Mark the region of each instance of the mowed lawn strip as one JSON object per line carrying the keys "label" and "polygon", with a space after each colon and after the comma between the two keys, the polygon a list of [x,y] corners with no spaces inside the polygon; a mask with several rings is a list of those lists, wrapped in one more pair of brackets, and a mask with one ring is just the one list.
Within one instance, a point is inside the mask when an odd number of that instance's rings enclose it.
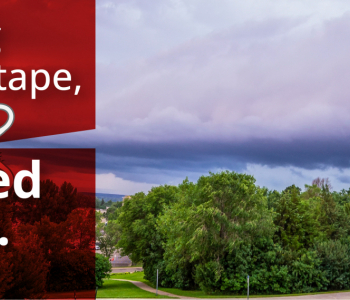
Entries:
{"label": "mowed lawn strip", "polygon": [[112,280],[104,280],[103,287],[98,289],[97,298],[171,298],[166,296],[155,296],[155,294],[143,290],[137,287],[133,284],[129,282]]}
{"label": "mowed lawn strip", "polygon": [[[180,289],[172,288],[164,288],[160,287],[159,290],[171,293],[176,295],[183,296],[200,298],[207,297],[217,297],[215,296],[209,296],[202,291],[198,290],[190,291],[186,290],[186,291]],[[149,281],[145,279],[144,278],[144,272],[136,272],[134,273],[126,274],[122,274],[116,273],[112,274],[110,278],[117,279],[123,279],[137,281],[143,282],[151,287],[155,288],[155,286]]]}
{"label": "mowed lawn strip", "polygon": [[115,279],[124,279],[128,280],[139,281],[144,283],[152,287],[153,287],[152,283],[144,278],[144,272],[136,272],[128,274],[119,273],[115,273],[111,274],[110,278]]}
{"label": "mowed lawn strip", "polygon": [[[203,298],[247,298],[247,295],[210,295],[206,294],[202,291],[198,290],[184,290],[173,288],[166,288],[160,287],[159,290],[167,292],[175,295],[188,297]],[[129,280],[140,281],[154,288],[155,288],[153,284],[149,281],[143,278],[144,276],[144,272],[136,272],[129,274],[122,274],[114,273],[110,278],[119,279],[124,279]],[[251,298],[278,297],[295,296],[309,295],[326,294],[336,293],[350,292],[350,290],[343,290],[341,291],[334,291],[318,292],[310,293],[288,294],[266,295],[251,295]]]}

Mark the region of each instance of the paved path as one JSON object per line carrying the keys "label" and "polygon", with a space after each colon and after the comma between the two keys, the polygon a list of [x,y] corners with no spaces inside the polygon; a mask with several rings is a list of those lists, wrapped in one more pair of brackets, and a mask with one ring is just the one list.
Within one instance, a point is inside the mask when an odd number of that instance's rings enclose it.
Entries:
{"label": "paved path", "polygon": [[[155,294],[156,293],[156,289],[153,288],[144,283],[139,281],[135,281],[119,279],[109,279],[112,280],[125,281],[133,283],[135,285],[140,288],[144,290]],[[184,299],[194,299],[196,298],[189,297],[185,297],[176,295],[166,292],[158,290],[158,294],[161,295],[166,296],[179,298]]]}
{"label": "paved path", "polygon": [[[350,292],[345,292],[343,293],[320,294],[316,295],[295,296],[275,297],[266,297],[254,298],[254,296],[250,296],[250,299],[273,300],[350,300]],[[136,281],[127,280],[119,279],[114,279],[112,280],[126,281],[130,282],[142,289],[155,294],[157,290],[153,288],[142,282]],[[203,298],[205,299],[191,297],[181,296],[162,291],[158,290],[158,294],[160,295],[179,298],[182,299],[190,299],[213,300],[216,298]],[[223,300],[234,299],[234,300],[241,299],[245,298],[218,298],[217,299]],[[119,300],[123,300],[121,299],[117,298]],[[108,300],[107,298],[103,300]],[[150,300],[152,299],[147,299]]]}
{"label": "paved path", "polygon": [[[307,299],[314,300],[349,300],[350,298],[350,293],[346,293],[348,294],[340,296],[340,294],[346,294],[344,293],[337,293],[335,294],[314,295],[304,296],[280,297],[271,297],[265,298],[267,297],[256,298],[250,297],[250,299],[261,300],[309,300]],[[203,300],[233,300],[246,299],[244,298],[206,298],[200,299],[202,298],[192,298],[190,299]],[[134,298],[103,298],[103,300],[131,300]],[[159,300],[159,298],[147,298],[147,300]],[[316,298],[312,296],[317,296]],[[323,296],[323,298],[320,297]]]}

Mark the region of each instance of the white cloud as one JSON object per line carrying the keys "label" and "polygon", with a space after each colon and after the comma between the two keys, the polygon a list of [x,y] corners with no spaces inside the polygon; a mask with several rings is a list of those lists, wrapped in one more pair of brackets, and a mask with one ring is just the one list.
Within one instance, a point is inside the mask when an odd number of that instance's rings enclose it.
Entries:
{"label": "white cloud", "polygon": [[103,193],[107,193],[127,195],[132,195],[138,192],[143,192],[147,193],[153,186],[158,186],[155,184],[151,184],[147,183],[137,182],[121,179],[123,178],[117,177],[111,173],[105,174],[96,174],[96,188],[97,192]]}
{"label": "white cloud", "polygon": [[166,52],[160,52],[151,58],[131,62],[122,67],[114,65],[98,67],[98,85],[97,120],[100,130],[115,140],[169,141],[186,140],[244,140],[255,138],[287,139],[317,137],[342,137],[350,134],[350,103],[348,99],[350,92],[348,80],[350,73],[350,62],[348,58],[350,27],[350,14],[324,22],[321,27],[310,26],[307,19],[275,19],[241,24],[179,45]]}
{"label": "white cloud", "polygon": [[260,186],[265,186],[270,189],[275,189],[280,191],[293,184],[300,187],[303,191],[305,184],[311,185],[313,179],[319,178],[329,178],[334,191],[339,191],[342,189],[350,189],[350,169],[346,168],[342,169],[331,167],[323,169],[306,169],[295,167],[270,167],[265,165],[253,164],[248,164],[246,168],[243,172],[254,176],[256,180],[256,184]]}
{"label": "white cloud", "polygon": [[309,26],[319,24],[326,20],[340,16],[349,10],[349,3],[345,0],[263,0],[259,1],[253,0],[222,0],[218,1],[214,0],[154,0],[150,1],[140,0],[120,0],[116,1],[110,0],[97,0],[97,60],[101,62],[112,62],[122,64],[128,61],[152,56],[160,52],[168,50],[189,40],[202,37],[208,34],[252,21],[263,21],[276,18],[290,18],[307,17]]}

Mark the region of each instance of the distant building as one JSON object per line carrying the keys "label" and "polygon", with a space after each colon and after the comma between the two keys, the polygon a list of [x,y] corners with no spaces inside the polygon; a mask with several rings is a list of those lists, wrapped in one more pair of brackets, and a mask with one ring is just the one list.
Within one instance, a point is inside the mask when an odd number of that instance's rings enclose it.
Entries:
{"label": "distant building", "polygon": [[127,255],[122,257],[118,251],[117,249],[111,256],[110,260],[112,265],[112,267],[128,267],[132,266],[132,262]]}
{"label": "distant building", "polygon": [[129,199],[131,199],[131,196],[127,195],[123,197],[122,200],[122,205],[124,205],[124,200]]}

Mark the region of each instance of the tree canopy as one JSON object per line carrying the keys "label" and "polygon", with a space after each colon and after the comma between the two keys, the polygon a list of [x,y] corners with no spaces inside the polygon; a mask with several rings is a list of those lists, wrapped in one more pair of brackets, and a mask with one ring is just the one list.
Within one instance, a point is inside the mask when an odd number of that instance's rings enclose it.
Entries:
{"label": "tree canopy", "polygon": [[280,192],[257,186],[253,176],[226,171],[200,177],[196,184],[185,180],[178,186],[161,186],[153,188],[148,194],[138,193],[132,196],[113,212],[117,224],[120,238],[117,247],[121,249],[123,255],[129,255],[133,261],[143,261],[146,279],[155,282],[156,269],[159,269],[160,284],[165,287],[175,287],[183,289],[200,289],[212,294],[243,294],[246,290],[246,276],[251,275],[250,288],[252,293],[259,294],[305,292],[350,289],[350,192],[345,190],[340,192],[330,191],[331,186],[328,180],[317,179],[310,185],[306,185],[304,190],[293,185]]}

